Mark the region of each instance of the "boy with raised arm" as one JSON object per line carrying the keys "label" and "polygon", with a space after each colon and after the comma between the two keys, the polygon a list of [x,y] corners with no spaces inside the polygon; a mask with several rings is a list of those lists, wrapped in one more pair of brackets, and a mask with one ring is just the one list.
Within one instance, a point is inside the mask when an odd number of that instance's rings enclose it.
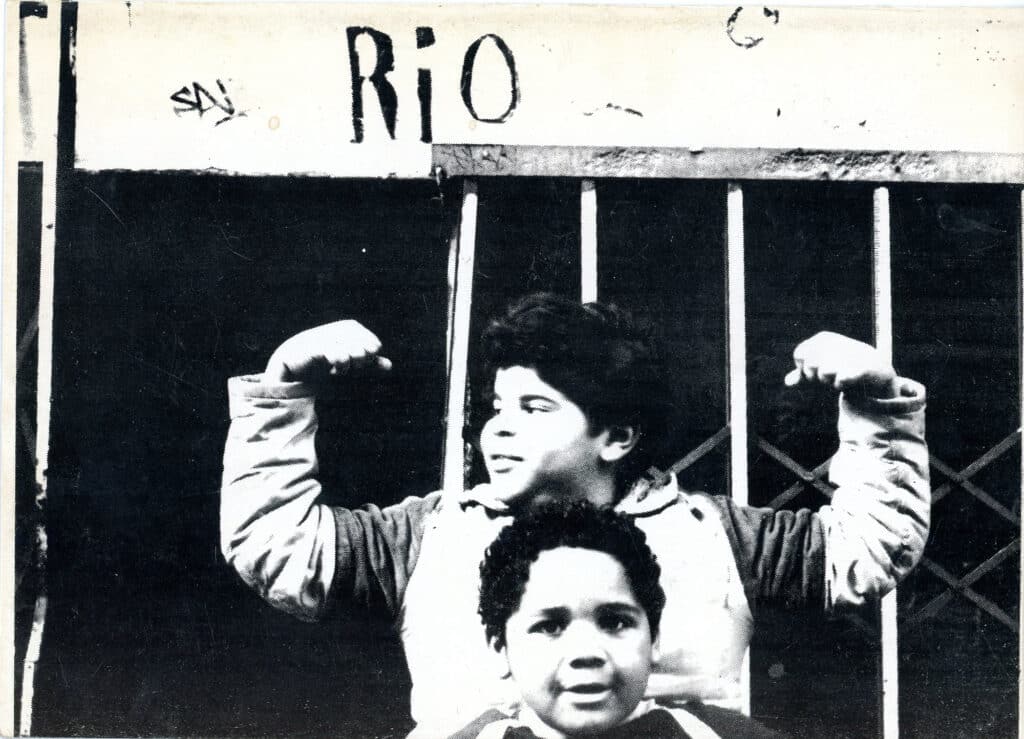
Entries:
{"label": "boy with raised arm", "polygon": [[921,557],[929,521],[928,457],[924,439],[924,388],[899,376],[874,348],[835,334],[818,334],[797,347],[787,383],[818,382],[840,389],[839,450],[830,465],[830,479],[838,487],[829,506],[794,512],[736,506],[729,498],[683,491],[673,479],[655,487],[642,479],[666,418],[667,393],[655,350],[622,310],[543,294],[526,297],[489,325],[482,340],[495,413],[482,428],[480,443],[489,477],[487,485],[408,498],[393,507],[350,510],[321,504],[315,449],[315,388],[333,374],[344,382],[358,382],[358,371],[386,371],[390,366],[375,335],[353,320],[302,331],[275,350],[263,375],[232,378],[229,384],[232,424],[226,446],[221,518],[222,551],[246,582],[272,604],[305,619],[318,619],[329,605],[349,606],[383,598],[400,632],[413,684],[411,701],[417,736],[447,736],[489,708],[514,702],[507,683],[496,674],[476,615],[478,568],[486,548],[517,513],[544,499],[583,499],[633,517],[660,562],[667,601],[661,622],[659,655],[647,686],[647,697],[678,703],[696,699],[738,706],[741,662],[753,631],[753,609],[766,600],[825,609],[859,605],[890,591]]}

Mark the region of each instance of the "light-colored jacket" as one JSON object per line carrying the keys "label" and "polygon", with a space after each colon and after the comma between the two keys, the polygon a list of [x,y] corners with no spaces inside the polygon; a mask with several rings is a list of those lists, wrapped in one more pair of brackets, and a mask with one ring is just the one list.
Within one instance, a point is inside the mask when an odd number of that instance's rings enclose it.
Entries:
{"label": "light-colored jacket", "polygon": [[[479,564],[486,547],[510,518],[490,496],[489,486],[408,498],[396,505],[349,510],[321,504],[314,440],[317,422],[311,389],[300,383],[269,384],[252,375],[229,380],[231,425],[225,451],[221,512],[221,545],[225,557],[247,583],[271,604],[308,621],[321,617],[328,608],[384,601],[399,628],[413,683],[411,702],[417,737],[448,736],[491,707],[515,704],[502,662],[487,645],[477,611]],[[616,508],[635,519],[660,562],[667,601],[660,628],[659,658],[648,688],[648,697],[681,702],[697,698],[729,707],[737,706],[742,659],[753,632],[753,610],[764,601],[827,609],[860,605],[889,591],[919,560],[928,534],[930,498],[927,449],[924,440],[924,389],[916,381],[901,380],[901,396],[890,400],[840,397],[839,449],[830,464],[829,479],[838,486],[829,505],[817,510],[784,511],[738,506],[726,497],[684,492],[674,482],[655,489],[634,489]]]}

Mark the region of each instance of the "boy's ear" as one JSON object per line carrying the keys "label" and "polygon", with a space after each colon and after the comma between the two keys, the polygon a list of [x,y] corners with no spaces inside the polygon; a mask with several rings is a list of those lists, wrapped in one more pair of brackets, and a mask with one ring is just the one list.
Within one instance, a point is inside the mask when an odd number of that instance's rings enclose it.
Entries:
{"label": "boy's ear", "polygon": [[639,426],[633,425],[618,425],[608,427],[605,432],[606,438],[604,446],[601,450],[600,455],[603,461],[611,463],[621,460],[634,448],[639,440],[641,433]]}
{"label": "boy's ear", "polygon": [[661,658],[660,639],[660,633],[659,636],[655,638],[652,644],[651,651],[651,660],[652,664],[656,664]]}
{"label": "boy's ear", "polygon": [[490,656],[487,661],[490,666],[491,671],[501,679],[505,679],[511,676],[511,672],[508,660],[506,647],[503,646],[499,648],[495,639],[490,639],[489,642],[491,649],[489,653]]}

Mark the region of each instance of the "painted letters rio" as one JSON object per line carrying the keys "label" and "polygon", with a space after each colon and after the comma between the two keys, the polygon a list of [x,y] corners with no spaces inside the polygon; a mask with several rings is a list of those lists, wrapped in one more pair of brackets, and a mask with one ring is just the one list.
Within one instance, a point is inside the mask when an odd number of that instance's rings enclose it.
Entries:
{"label": "painted letters rio", "polygon": [[[485,34],[469,45],[465,54],[460,79],[461,98],[467,110],[475,120],[487,123],[502,123],[511,116],[520,99],[520,92],[514,57],[504,40],[494,34]],[[365,26],[347,27],[348,48],[352,85],[352,108],[353,143],[361,143],[364,138],[364,112],[363,83],[369,81],[374,90],[389,136],[394,140],[398,106],[398,96],[387,75],[394,70],[394,55],[391,37],[373,28]],[[510,89],[508,106],[501,115],[494,117],[481,117],[475,109],[472,98],[472,79],[477,53],[484,42],[491,42],[500,53],[507,67]],[[420,112],[420,141],[427,143],[432,141],[431,115],[432,79],[430,69],[418,68],[417,89]],[[367,74],[368,67],[362,63],[356,48],[357,39],[365,34],[372,42],[377,54],[371,71]],[[436,39],[431,27],[417,27],[416,32],[417,49],[422,49],[433,45]]]}

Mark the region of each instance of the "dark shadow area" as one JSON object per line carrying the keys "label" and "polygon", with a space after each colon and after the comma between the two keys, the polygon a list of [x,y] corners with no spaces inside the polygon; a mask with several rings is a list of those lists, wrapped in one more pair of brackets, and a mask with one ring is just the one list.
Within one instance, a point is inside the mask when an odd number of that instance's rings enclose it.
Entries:
{"label": "dark shadow area", "polygon": [[[988,563],[994,565],[969,586],[985,603],[968,600],[966,594],[957,594],[922,618],[921,612],[950,589],[932,568],[919,566],[899,591],[901,735],[907,737],[1015,737],[1018,721],[1019,627],[1021,451],[1019,438],[967,481],[1004,511],[1000,513],[946,475],[970,467],[1020,427],[1020,188],[983,186],[903,186],[892,190],[893,278],[896,365],[928,386],[928,437],[933,458],[932,483],[936,496],[926,557],[958,581]],[[994,605],[1009,624],[985,607]]]}
{"label": "dark shadow area", "polygon": [[43,582],[38,572],[37,526],[40,521],[40,510],[36,503],[36,437],[38,349],[38,318],[42,216],[43,167],[41,162],[19,162],[18,169],[16,342],[17,352],[15,371],[16,397],[15,439],[15,555],[14,714],[20,716],[23,664],[32,626],[35,603]]}
{"label": "dark shadow area", "polygon": [[247,590],[219,555],[218,493],[227,420],[227,377],[261,370],[274,347],[293,333],[320,323],[353,316],[378,333],[396,368],[387,377],[338,386],[319,403],[324,426],[318,439],[328,500],[345,504],[386,503],[437,488],[444,417],[447,231],[444,199],[435,183],[76,172],[71,178],[57,247],[54,366],[49,518],[51,607],[37,685],[35,733],[50,735],[337,735],[398,736],[408,730],[408,679],[392,626],[361,614],[340,613],[314,626],[275,612]]}
{"label": "dark shadow area", "polygon": [[[659,467],[666,469],[721,429],[727,422],[726,355],[726,319],[724,226],[725,222],[725,186],[721,183],[678,181],[608,180],[598,182],[598,255],[599,297],[630,307],[640,322],[649,326],[662,340],[666,370],[674,391],[678,412],[670,430]],[[727,494],[728,440],[709,455],[680,474],[680,481],[686,489]]]}
{"label": "dark shadow area", "polygon": [[[759,436],[810,471],[826,460],[836,451],[837,396],[832,390],[804,384],[786,389],[782,379],[793,365],[792,352],[799,342],[827,329],[865,342],[873,342],[871,291],[872,196],[870,187],[813,183],[751,183],[744,185],[749,451],[749,504],[764,507],[795,485],[797,494],[780,507],[817,509],[828,500],[758,445]],[[819,606],[801,612],[759,609],[757,636],[751,651],[752,714],[767,724],[798,737],[875,737],[879,723],[875,638],[843,618],[827,619]],[[871,625],[875,612],[869,607],[855,616]]]}

